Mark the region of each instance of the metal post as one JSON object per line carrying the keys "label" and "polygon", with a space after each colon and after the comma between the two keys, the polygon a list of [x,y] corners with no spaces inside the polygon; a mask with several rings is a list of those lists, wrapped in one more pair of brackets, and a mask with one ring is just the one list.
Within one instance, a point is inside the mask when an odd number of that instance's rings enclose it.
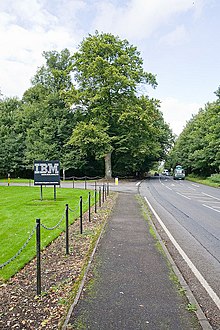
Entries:
{"label": "metal post", "polygon": [[109,196],[109,183],[107,183],[107,196]]}
{"label": "metal post", "polygon": [[107,184],[105,184],[105,201],[107,198]]}
{"label": "metal post", "polygon": [[40,185],[40,196],[41,202],[43,199],[43,192],[42,185]]}
{"label": "metal post", "polygon": [[101,187],[99,187],[99,207],[101,207]]}
{"label": "metal post", "polygon": [[95,213],[97,213],[97,191],[95,188],[95,203],[94,207],[95,209]]}
{"label": "metal post", "polygon": [[82,204],[83,200],[82,202],[82,196],[80,196],[80,232],[82,235],[83,231],[82,216]]}
{"label": "metal post", "polygon": [[87,181],[85,176],[85,191],[87,188]]}
{"label": "metal post", "polygon": [[40,254],[41,250],[40,243],[40,219],[36,219],[36,251],[37,269],[37,295],[40,295],[41,293],[41,265]]}
{"label": "metal post", "polygon": [[103,189],[102,200],[104,204],[105,196],[105,186],[103,182]]}
{"label": "metal post", "polygon": [[89,202],[89,222],[91,222],[91,195],[89,191],[88,204]]}
{"label": "metal post", "polygon": [[68,204],[66,204],[66,254],[69,254],[69,220],[68,220],[69,218],[68,209],[69,211]]}
{"label": "metal post", "polygon": [[54,185],[54,201],[56,201],[56,185]]}
{"label": "metal post", "polygon": [[74,176],[73,178],[73,189],[75,185],[74,184],[75,183],[74,180]]}

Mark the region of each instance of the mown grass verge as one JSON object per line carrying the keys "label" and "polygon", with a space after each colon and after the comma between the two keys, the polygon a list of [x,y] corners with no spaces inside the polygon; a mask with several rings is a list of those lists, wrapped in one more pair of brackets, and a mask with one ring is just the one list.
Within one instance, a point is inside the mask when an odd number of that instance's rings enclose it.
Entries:
{"label": "mown grass verge", "polygon": [[198,177],[190,175],[189,176],[188,175],[186,179],[190,181],[207,185],[213,187],[218,187],[216,188],[220,187],[220,174],[215,174],[211,176],[206,178],[202,177]]}
{"label": "mown grass verge", "polygon": [[[15,255],[23,246],[34,229],[36,224],[36,218],[40,218],[42,223],[48,227],[53,227],[62,219],[60,224],[55,230],[47,230],[41,227],[41,245],[42,249],[51,243],[61,232],[65,230],[65,206],[67,203],[73,212],[69,212],[69,222],[73,223],[75,219],[79,217],[79,200],[81,195],[83,198],[83,213],[88,209],[88,196],[89,190],[61,188],[57,188],[57,192],[56,201],[54,201],[53,188],[47,187],[43,187],[43,201],[40,200],[40,187],[34,187],[0,186],[0,265],[4,263]],[[36,237],[35,232],[27,245],[23,250],[20,255],[6,266],[0,269],[0,279],[7,280],[22,268],[28,262],[36,255]],[[91,205],[94,204],[94,198],[91,198]]]}

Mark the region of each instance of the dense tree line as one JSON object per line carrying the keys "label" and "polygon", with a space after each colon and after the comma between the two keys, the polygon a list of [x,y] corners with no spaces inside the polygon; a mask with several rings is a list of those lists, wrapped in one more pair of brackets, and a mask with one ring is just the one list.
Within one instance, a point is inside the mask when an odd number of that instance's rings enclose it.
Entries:
{"label": "dense tree line", "polygon": [[166,166],[173,168],[178,164],[181,164],[185,169],[187,174],[192,174],[206,177],[212,174],[220,172],[220,86],[216,93],[217,97],[217,101],[211,103],[207,103],[204,108],[199,110],[198,114],[193,116],[177,139],[174,146],[170,152]]}
{"label": "dense tree line", "polygon": [[160,108],[160,102],[140,93],[145,85],[156,87],[157,83],[154,75],[143,70],[143,63],[137,48],[129,44],[127,40],[122,40],[112,35],[97,32],[84,39],[79,46],[78,51],[71,55],[69,50],[44,52],[45,65],[38,69],[32,81],[32,87],[25,92],[21,100],[14,98],[3,98],[0,102],[0,175],[11,173],[15,175],[27,175],[31,173],[34,160],[45,160],[60,159],[62,170],[68,170],[75,174],[99,175],[109,177],[113,175],[132,175],[137,172],[142,173],[148,171],[154,163],[164,158],[172,140],[172,133],[169,127],[164,121]]}

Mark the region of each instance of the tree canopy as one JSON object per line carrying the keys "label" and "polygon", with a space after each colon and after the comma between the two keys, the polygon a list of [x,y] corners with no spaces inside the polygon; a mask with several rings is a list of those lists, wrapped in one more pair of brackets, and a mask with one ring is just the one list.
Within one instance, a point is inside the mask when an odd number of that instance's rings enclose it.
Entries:
{"label": "tree canopy", "polygon": [[202,176],[208,176],[215,173],[219,173],[220,169],[220,95],[219,90],[216,93],[218,100],[214,102],[206,104],[204,108],[199,110],[198,114],[193,116],[177,139],[175,144],[169,155],[169,159],[166,166],[173,167],[179,162],[185,169],[188,174],[193,173]]}
{"label": "tree canopy", "polygon": [[62,168],[83,173],[87,171],[108,177],[115,175],[130,175],[134,173],[147,171],[155,161],[164,159],[172,140],[172,135],[169,127],[164,121],[160,108],[160,102],[150,98],[141,92],[144,85],[155,88],[157,84],[155,75],[144,71],[142,58],[138,49],[127,41],[108,33],[100,33],[96,31],[95,35],[90,35],[81,42],[77,51],[73,55],[66,48],[60,52],[54,51],[44,52],[45,64],[39,68],[32,80],[32,87],[25,92],[21,101],[15,98],[0,99],[0,152],[1,156],[0,165],[0,174],[4,175],[11,171],[22,173],[33,167],[33,161],[37,159],[60,159]]}
{"label": "tree canopy", "polygon": [[[89,37],[82,41],[78,50],[73,56],[73,70],[75,79],[78,85],[77,95],[74,91],[66,94],[74,104],[78,112],[81,113],[81,120],[77,123],[70,140],[73,147],[79,147],[78,133],[84,123],[83,128],[84,132],[90,132],[91,123],[96,126],[98,135],[104,133],[103,138],[105,142],[99,148],[98,157],[104,156],[106,168],[105,177],[111,177],[112,173],[112,160],[111,155],[113,155],[114,168],[117,170],[117,164],[126,161],[127,169],[129,172],[141,170],[144,162],[151,152],[151,159],[155,160],[155,155],[161,157],[161,146],[156,145],[151,139],[155,138],[159,140],[158,131],[154,128],[154,135],[150,133],[152,121],[158,116],[158,127],[161,122],[156,102],[147,98],[141,98],[137,96],[140,84],[148,84],[155,88],[156,80],[153,74],[144,72],[143,67],[143,62],[136,47],[129,44],[127,40],[122,40],[110,34],[100,34],[96,31],[95,35]],[[90,140],[90,144],[85,144],[84,139],[81,139],[81,147],[84,151],[85,156],[89,154],[89,150],[94,142]],[[167,125],[167,139],[170,133]],[[95,144],[92,149],[96,151]]]}

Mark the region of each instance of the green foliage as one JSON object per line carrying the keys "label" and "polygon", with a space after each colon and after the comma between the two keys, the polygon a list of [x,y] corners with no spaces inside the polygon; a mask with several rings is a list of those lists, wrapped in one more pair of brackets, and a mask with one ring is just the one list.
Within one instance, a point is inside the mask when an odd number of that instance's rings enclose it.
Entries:
{"label": "green foliage", "polygon": [[[151,74],[144,72],[143,67],[143,63],[139,53],[135,47],[129,44],[127,40],[122,40],[110,34],[96,32],[94,35],[84,39],[80,46],[78,51],[73,56],[74,62],[73,66],[76,80],[79,86],[77,95],[73,90],[72,96],[70,92],[67,97],[72,100],[76,109],[81,115],[80,121],[74,129],[70,142],[73,147],[80,150],[83,158],[87,155],[92,155],[96,158],[105,157],[106,154],[112,153],[115,172],[119,172],[121,167],[125,172],[141,171],[143,167],[150,166],[150,162],[161,157],[164,152],[164,145],[160,140],[164,132],[164,143],[168,144],[169,129],[164,124],[162,117],[157,108],[156,102],[145,97],[137,98],[137,93],[141,84],[149,84],[155,88],[156,82],[155,77]],[[93,137],[91,137],[91,121],[92,123],[92,133]],[[94,126],[96,126],[96,133]],[[96,137],[94,140],[94,133]]]}
{"label": "green foliage", "polygon": [[7,176],[7,173],[15,173],[23,166],[22,157],[24,153],[25,143],[24,134],[21,126],[20,125],[19,108],[22,103],[15,98],[6,98],[0,102],[0,173]]}
{"label": "green foliage", "polygon": [[220,185],[220,174],[212,174],[211,177],[208,178],[209,180]]}
{"label": "green foliage", "polygon": [[72,65],[72,59],[70,53],[68,49],[65,49],[60,52],[54,51],[43,52],[43,56],[45,57],[46,61],[46,65],[39,68],[35,76],[32,80],[32,85],[38,85],[42,86],[52,93],[56,92],[60,93],[61,91],[70,89],[72,85],[71,79]]}
{"label": "green foliage", "polygon": [[73,115],[64,103],[57,93],[44,96],[44,98],[31,104],[27,103],[23,105],[23,116],[26,128],[26,142],[25,159],[27,166],[32,167],[35,159],[59,159],[64,166],[65,161],[65,157],[67,150],[65,146],[71,134],[73,126]]}
{"label": "green foliage", "polygon": [[[32,81],[33,86],[25,92],[21,101],[14,99],[0,99],[0,174],[6,176],[10,171],[15,176],[33,170],[33,160],[60,159],[62,169],[81,169],[83,173],[95,170],[97,175],[103,174],[104,159],[107,173],[111,173],[111,161],[115,172],[123,175],[147,171],[155,161],[163,160],[172,141],[171,131],[165,122],[159,108],[159,102],[140,95],[143,88],[147,84],[154,88],[157,86],[155,75],[144,71],[142,59],[138,50],[126,40],[121,40],[113,35],[96,31],[94,35],[90,35],[81,42],[77,51],[72,56],[67,48],[60,52],[54,51],[44,52],[45,64],[38,69]],[[72,81],[73,76],[75,80],[75,87]]]}
{"label": "green foliage", "polygon": [[189,303],[187,305],[187,310],[190,312],[196,312],[197,310],[197,308],[195,304]]}
{"label": "green foliage", "polygon": [[155,161],[164,158],[166,149],[171,145],[172,135],[170,129],[164,122],[163,117],[159,109],[159,105],[157,101],[148,98],[143,96],[136,100],[136,103],[127,108],[125,112],[122,113],[119,119],[119,125],[118,130],[120,133],[116,142],[117,148],[115,152],[117,166],[123,168],[128,172],[141,171],[148,171]]}
{"label": "green foliage", "polygon": [[188,174],[193,173],[200,176],[209,176],[213,173],[218,173],[220,169],[220,151],[219,147],[220,143],[220,103],[218,99],[216,102],[206,104],[205,108],[200,110],[197,115],[193,116],[186,126],[182,133],[181,133],[169,155],[169,163],[170,167],[175,167],[175,164],[180,163],[185,169]]}
{"label": "green foliage", "polygon": [[218,174],[212,174],[211,177],[206,177],[208,178],[192,175],[194,174],[189,174],[191,175],[187,176],[187,179],[191,181],[203,184],[214,187],[220,187],[220,175]]}
{"label": "green foliage", "polygon": [[78,155],[82,158],[87,157],[93,157],[98,159],[104,157],[106,153],[111,152],[111,140],[112,140],[106,132],[108,127],[103,127],[95,124],[91,122],[87,123],[83,122],[79,122],[75,127],[74,131],[68,144],[74,145],[77,150]]}

